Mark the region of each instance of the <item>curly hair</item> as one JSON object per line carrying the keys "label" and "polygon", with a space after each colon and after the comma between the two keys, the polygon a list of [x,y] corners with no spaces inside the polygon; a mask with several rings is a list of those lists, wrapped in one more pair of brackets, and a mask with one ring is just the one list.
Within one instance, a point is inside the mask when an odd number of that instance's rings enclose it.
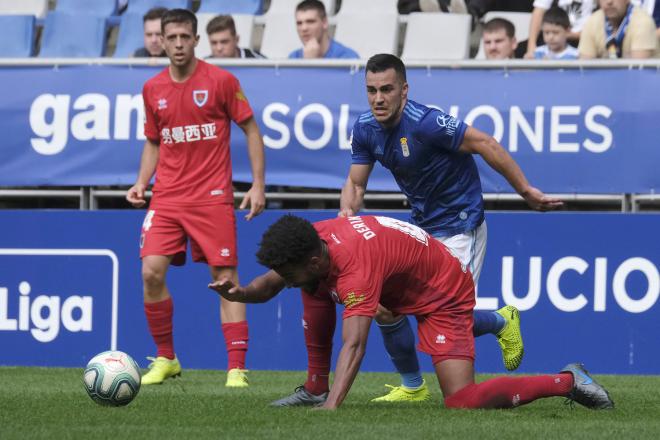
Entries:
{"label": "curly hair", "polygon": [[280,267],[286,264],[298,264],[303,262],[307,258],[321,249],[321,240],[312,224],[305,219],[289,214],[287,214],[271,225],[263,235],[256,255],[258,262],[262,265],[272,269]]}

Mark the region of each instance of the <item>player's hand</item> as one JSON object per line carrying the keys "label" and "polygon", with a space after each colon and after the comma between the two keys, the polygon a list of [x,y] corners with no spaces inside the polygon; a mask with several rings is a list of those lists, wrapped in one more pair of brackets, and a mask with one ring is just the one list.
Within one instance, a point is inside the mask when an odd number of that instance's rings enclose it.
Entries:
{"label": "player's hand", "polygon": [[246,220],[250,220],[254,217],[260,214],[264,210],[265,206],[265,193],[263,187],[258,187],[252,186],[243,199],[240,205],[239,209],[246,209],[249,203],[250,208],[250,212],[245,216]]}
{"label": "player's hand", "polygon": [[321,410],[328,411],[332,411],[337,409],[337,407],[335,406],[330,406],[325,403],[321,404],[320,404],[312,408],[312,410],[319,411],[323,411]]}
{"label": "player's hand", "polygon": [[536,188],[531,187],[522,194],[521,194],[529,206],[535,210],[542,211],[546,211],[555,210],[563,206],[563,203],[560,199],[548,197],[542,192]]}
{"label": "player's hand", "polygon": [[338,217],[345,217],[354,216],[355,214],[354,210],[350,208],[342,208],[338,213]]}
{"label": "player's hand", "polygon": [[230,280],[225,278],[208,284],[208,287],[216,292],[229,301],[238,301],[238,299],[241,295],[241,287],[236,285]]}
{"label": "player's hand", "polygon": [[126,200],[135,208],[139,208],[143,207],[146,203],[145,196],[146,186],[139,183],[134,184],[127,192],[126,196]]}
{"label": "player's hand", "polygon": [[305,43],[304,42],[303,51],[303,58],[308,59],[320,58],[324,54],[321,54],[321,46],[319,41],[315,38],[312,38]]}

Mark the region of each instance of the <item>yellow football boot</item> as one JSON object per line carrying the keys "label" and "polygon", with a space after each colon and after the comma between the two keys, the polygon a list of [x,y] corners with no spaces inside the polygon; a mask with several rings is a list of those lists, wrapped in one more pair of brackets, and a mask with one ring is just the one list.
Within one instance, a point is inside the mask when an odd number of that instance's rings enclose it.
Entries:
{"label": "yellow football boot", "polygon": [[171,360],[165,357],[159,357],[155,358],[151,357],[147,357],[147,359],[152,361],[149,366],[149,370],[146,374],[142,376],[141,383],[143,385],[162,384],[166,379],[181,376],[181,365],[176,357]]}
{"label": "yellow football boot", "polygon": [[508,305],[496,311],[499,314],[504,318],[506,322],[502,330],[497,335],[497,340],[501,348],[502,352],[503,361],[506,368],[511,371],[516,370],[519,366],[523,358],[524,352],[524,348],[522,336],[520,328],[520,318],[518,309],[513,306]]}
{"label": "yellow football boot", "polygon": [[430,398],[430,394],[425,382],[424,380],[419,388],[410,388],[403,386],[384,385],[391,389],[389,393],[383,396],[372,399],[371,402],[419,402],[428,400]]}
{"label": "yellow football boot", "polygon": [[243,388],[249,386],[249,382],[246,374],[248,370],[237,368],[233,368],[228,371],[225,386],[233,388]]}

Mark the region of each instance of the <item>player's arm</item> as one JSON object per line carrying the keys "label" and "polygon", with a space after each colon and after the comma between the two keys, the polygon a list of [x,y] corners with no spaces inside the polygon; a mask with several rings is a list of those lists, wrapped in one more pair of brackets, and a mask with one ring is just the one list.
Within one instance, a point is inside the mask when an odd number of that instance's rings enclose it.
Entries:
{"label": "player's arm", "polygon": [[356,214],[362,206],[365,192],[370,174],[373,168],[373,164],[352,164],[345,184],[342,190],[340,200],[340,209],[339,216],[351,216]]}
{"label": "player's arm", "polygon": [[246,303],[260,303],[267,302],[278,294],[285,286],[285,282],[283,278],[274,271],[272,269],[266,273],[253,279],[247,286],[236,286],[230,279],[222,279],[211,283],[207,286],[218,293],[228,301]]}
{"label": "player's arm", "polygon": [[365,316],[351,316],[343,319],[343,343],[335,371],[335,378],[327,399],[321,408],[326,409],[335,409],[341,405],[354,381],[356,377],[366,350],[367,339],[372,319],[371,317]]}
{"label": "player's arm", "polygon": [[245,134],[247,139],[248,153],[251,165],[251,169],[253,178],[252,185],[240,205],[240,209],[244,209],[250,206],[250,212],[246,215],[246,219],[249,220],[263,211],[265,207],[265,180],[264,175],[265,165],[263,140],[258,126],[253,116],[238,124]]}
{"label": "player's arm", "polygon": [[536,188],[530,185],[521,169],[509,154],[493,137],[486,134],[475,128],[468,126],[462,143],[458,150],[465,153],[479,154],[488,164],[505,178],[517,192],[523,197],[530,207],[537,210],[544,211],[555,209],[564,205],[559,199],[549,197]]}
{"label": "player's arm", "polygon": [[146,188],[148,187],[149,183],[155,172],[159,157],[159,144],[147,139],[143,148],[138,176],[136,183],[127,191],[126,200],[131,203],[134,207],[139,208],[146,204],[145,195]]}

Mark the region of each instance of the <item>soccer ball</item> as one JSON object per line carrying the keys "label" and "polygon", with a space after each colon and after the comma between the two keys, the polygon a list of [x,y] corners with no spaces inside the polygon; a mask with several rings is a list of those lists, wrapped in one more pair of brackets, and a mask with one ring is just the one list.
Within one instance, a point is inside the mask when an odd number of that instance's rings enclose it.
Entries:
{"label": "soccer ball", "polygon": [[87,393],[97,404],[108,406],[121,406],[129,404],[138,394],[141,382],[141,374],[138,365],[128,354],[120,351],[105,351],[93,357],[86,366],[83,379]]}

